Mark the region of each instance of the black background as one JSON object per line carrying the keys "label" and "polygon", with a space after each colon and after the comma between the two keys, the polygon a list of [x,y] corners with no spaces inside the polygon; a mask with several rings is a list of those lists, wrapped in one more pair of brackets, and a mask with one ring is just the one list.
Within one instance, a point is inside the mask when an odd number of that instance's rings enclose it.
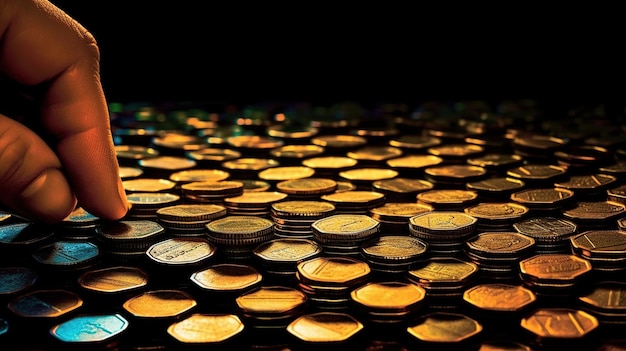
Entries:
{"label": "black background", "polygon": [[237,103],[253,103],[265,101],[304,101],[323,103],[351,100],[367,103],[400,102],[416,104],[430,100],[458,100],[479,99],[494,103],[506,99],[535,99],[564,111],[571,106],[609,104],[614,114],[623,114],[623,66],[612,64],[618,57],[619,42],[612,42],[612,29],[591,26],[579,17],[563,24],[563,15],[547,13],[542,9],[528,9],[516,18],[498,8],[485,13],[480,9],[449,8],[435,9],[382,7],[378,4],[368,8],[311,8],[312,4],[284,5],[279,6],[239,4],[225,6],[203,1],[58,1],[53,2],[77,19],[94,34],[100,45],[102,78],[106,94],[111,101],[172,101],[183,100]]}

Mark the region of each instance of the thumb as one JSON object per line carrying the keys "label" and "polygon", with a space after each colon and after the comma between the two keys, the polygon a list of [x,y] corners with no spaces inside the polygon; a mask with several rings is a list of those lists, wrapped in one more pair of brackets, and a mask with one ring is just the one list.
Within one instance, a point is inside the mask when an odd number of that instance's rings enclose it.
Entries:
{"label": "thumb", "polygon": [[13,119],[0,115],[0,202],[7,209],[29,219],[51,223],[57,222],[68,216],[75,207],[77,202],[67,179],[63,173],[61,163],[56,155],[42,139],[32,131]]}

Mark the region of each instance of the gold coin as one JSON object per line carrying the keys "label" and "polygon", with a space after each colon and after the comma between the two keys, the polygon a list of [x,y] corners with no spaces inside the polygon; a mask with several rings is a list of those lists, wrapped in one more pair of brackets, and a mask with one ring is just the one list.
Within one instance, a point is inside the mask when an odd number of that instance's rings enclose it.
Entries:
{"label": "gold coin", "polygon": [[305,178],[313,176],[315,172],[312,168],[304,166],[277,166],[260,171],[258,174],[259,179],[267,181],[280,181]]}
{"label": "gold coin", "polygon": [[319,257],[307,260],[302,262],[297,265],[297,270],[301,277],[313,282],[334,284],[344,286],[348,286],[356,281],[360,281],[368,276],[371,271],[369,265],[363,261],[348,257],[334,256],[328,257]]}
{"label": "gold coin", "polygon": [[176,172],[170,175],[169,180],[180,183],[185,182],[212,181],[221,181],[226,179],[229,177],[229,173],[221,170],[213,169],[195,169],[191,170],[188,170]]}
{"label": "gold coin", "polygon": [[337,189],[337,183],[335,180],[327,178],[315,178],[307,177],[309,178],[293,179],[282,181],[276,184],[276,189],[281,192],[288,194],[296,194],[300,195],[309,194],[325,194],[333,192]]}

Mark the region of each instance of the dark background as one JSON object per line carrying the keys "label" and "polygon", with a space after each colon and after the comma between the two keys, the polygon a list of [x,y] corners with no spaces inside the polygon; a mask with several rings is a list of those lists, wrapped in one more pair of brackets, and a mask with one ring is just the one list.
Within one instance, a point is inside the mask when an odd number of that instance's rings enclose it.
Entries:
{"label": "dark background", "polygon": [[305,3],[293,8],[286,4],[276,8],[236,4],[228,7],[205,1],[58,1],[53,2],[77,19],[94,34],[100,45],[102,78],[106,94],[111,101],[171,101],[182,100],[239,103],[255,103],[265,101],[303,101],[323,103],[351,100],[367,103],[400,102],[415,104],[431,100],[449,101],[478,99],[493,102],[509,99],[535,99],[561,113],[571,107],[605,104],[613,114],[623,114],[623,66],[614,64],[619,45],[610,38],[612,30],[590,26],[578,18],[568,23],[554,21],[564,17],[532,10],[518,19],[505,12],[467,12],[463,9],[379,8],[311,8]]}

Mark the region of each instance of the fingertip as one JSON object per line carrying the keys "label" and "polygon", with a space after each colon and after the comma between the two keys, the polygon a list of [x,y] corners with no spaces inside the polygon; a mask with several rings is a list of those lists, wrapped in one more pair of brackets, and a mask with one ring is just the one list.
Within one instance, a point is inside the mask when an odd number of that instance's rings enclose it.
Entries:
{"label": "fingertip", "polygon": [[77,201],[65,176],[59,169],[51,168],[45,170],[29,184],[24,189],[16,198],[13,206],[26,217],[49,223],[55,223],[67,218],[76,206]]}

